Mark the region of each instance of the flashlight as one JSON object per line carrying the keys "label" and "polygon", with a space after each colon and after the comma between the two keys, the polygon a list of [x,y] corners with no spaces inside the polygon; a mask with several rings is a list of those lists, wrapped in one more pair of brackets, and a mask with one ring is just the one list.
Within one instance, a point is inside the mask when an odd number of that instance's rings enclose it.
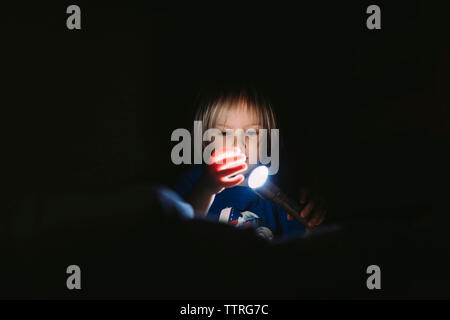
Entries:
{"label": "flashlight", "polygon": [[271,201],[276,204],[283,209],[301,223],[307,226],[307,220],[301,217],[300,213],[303,208],[297,202],[292,200],[285,194],[282,191],[279,187],[269,181],[268,180],[268,168],[265,166],[259,166],[253,169],[248,178],[248,184],[251,189],[257,194],[264,199]]}

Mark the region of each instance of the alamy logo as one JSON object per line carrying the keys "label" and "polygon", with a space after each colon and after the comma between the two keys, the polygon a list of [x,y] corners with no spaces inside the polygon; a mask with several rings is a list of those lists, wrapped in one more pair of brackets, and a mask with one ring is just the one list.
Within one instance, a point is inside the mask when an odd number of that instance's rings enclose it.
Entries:
{"label": "alamy logo", "polygon": [[75,30],[73,29],[80,30],[81,28],[81,10],[79,6],[75,5],[71,5],[67,7],[66,12],[68,14],[72,14],[67,18],[66,23],[66,25],[69,30]]}
{"label": "alamy logo", "polygon": [[375,5],[369,5],[366,11],[367,14],[372,14],[367,18],[366,23],[366,25],[369,30],[380,29],[381,29],[381,10],[379,6]]}
{"label": "alamy logo", "polygon": [[67,267],[66,272],[66,273],[71,275],[66,279],[66,285],[69,290],[73,290],[75,289],[80,290],[81,288],[81,270],[79,266],[77,265],[71,265]]}
{"label": "alamy logo", "polygon": [[[214,128],[208,129],[203,132],[202,121],[194,121],[193,142],[190,131],[183,128],[179,128],[173,131],[170,140],[180,142],[172,148],[171,155],[172,162],[177,165],[182,164],[199,164],[203,163],[210,164],[210,157],[213,152],[224,147],[230,147],[236,144],[247,150],[248,163],[252,165],[261,164],[268,165],[269,173],[272,175],[277,173],[279,168],[279,129],[271,129],[269,134],[268,129],[259,129],[257,133],[255,129],[249,129],[245,131],[242,129],[227,129],[225,134],[221,131]],[[270,136],[270,156],[268,152],[269,143],[268,142]],[[194,149],[193,162],[192,161],[192,144]],[[203,148],[205,142],[210,142],[207,146]]]}
{"label": "alamy logo", "polygon": [[375,265],[371,265],[367,267],[366,273],[371,275],[367,278],[366,284],[368,289],[371,290],[377,289],[381,289],[381,270],[379,266]]}

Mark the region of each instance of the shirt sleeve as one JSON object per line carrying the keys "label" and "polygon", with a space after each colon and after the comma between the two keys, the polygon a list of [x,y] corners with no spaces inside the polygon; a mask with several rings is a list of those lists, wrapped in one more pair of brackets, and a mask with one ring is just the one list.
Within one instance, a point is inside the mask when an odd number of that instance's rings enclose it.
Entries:
{"label": "shirt sleeve", "polygon": [[192,165],[191,167],[181,174],[179,178],[178,178],[173,186],[173,189],[183,198],[185,198],[199,178],[203,170],[203,166],[199,165]]}

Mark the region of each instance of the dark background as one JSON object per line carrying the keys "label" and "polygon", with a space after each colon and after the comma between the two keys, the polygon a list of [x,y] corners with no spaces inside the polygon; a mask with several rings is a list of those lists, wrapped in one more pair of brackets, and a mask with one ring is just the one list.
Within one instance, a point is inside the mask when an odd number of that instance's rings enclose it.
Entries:
{"label": "dark background", "polygon": [[419,217],[429,220],[449,213],[448,199],[450,126],[449,87],[449,4],[444,1],[378,1],[382,14],[382,29],[371,31],[365,27],[367,1],[352,2],[334,1],[291,4],[275,3],[245,3],[228,1],[166,5],[163,1],[144,4],[79,3],[82,13],[82,31],[67,31],[65,9],[70,3],[5,5],[1,19],[2,79],[1,105],[4,143],[2,147],[5,192],[8,209],[1,217],[9,224],[18,212],[27,219],[37,210],[44,214],[53,201],[74,194],[104,194],[121,187],[141,183],[157,183],[170,185],[184,168],[173,165],[170,160],[170,152],[175,143],[169,140],[174,128],[191,128],[195,96],[203,83],[232,79],[251,78],[272,98],[279,121],[283,144],[279,183],[293,196],[298,185],[315,179],[329,202],[329,223],[360,219],[386,219],[402,221]]}
{"label": "dark background", "polygon": [[[4,136],[5,183],[12,194],[24,196],[31,192],[60,192],[66,190],[104,189],[138,181],[153,181],[170,185],[182,169],[171,164],[169,151],[176,143],[170,141],[171,132],[179,127],[191,128],[195,96],[203,82],[245,78],[253,79],[273,99],[283,139],[282,162],[290,162],[286,188],[294,195],[297,171],[321,177],[322,186],[336,212],[370,211],[373,215],[392,210],[404,212],[446,204],[444,187],[448,184],[449,111],[448,6],[446,2],[411,1],[379,4],[382,9],[382,30],[369,31],[365,26],[367,2],[347,4],[329,1],[292,7],[285,4],[200,3],[185,5],[99,3],[95,5],[80,3],[82,11],[82,31],[70,31],[65,28],[66,4],[50,5],[44,3],[6,8],[2,17],[3,85],[2,103]],[[279,177],[287,176],[287,169],[282,166]]]}

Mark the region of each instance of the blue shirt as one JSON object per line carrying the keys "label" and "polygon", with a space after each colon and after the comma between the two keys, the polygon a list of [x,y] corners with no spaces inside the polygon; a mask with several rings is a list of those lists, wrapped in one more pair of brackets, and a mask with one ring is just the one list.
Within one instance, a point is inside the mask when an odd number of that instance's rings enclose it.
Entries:
{"label": "blue shirt", "polygon": [[[216,195],[214,200],[206,216],[207,219],[224,222],[240,227],[265,227],[271,230],[275,238],[279,239],[304,235],[305,227],[295,219],[288,220],[286,212],[275,204],[258,196],[252,189],[246,186],[236,186],[231,188],[226,188]],[[187,195],[200,177],[204,169],[204,165],[192,165],[178,180],[174,187],[177,192],[183,197]]]}

